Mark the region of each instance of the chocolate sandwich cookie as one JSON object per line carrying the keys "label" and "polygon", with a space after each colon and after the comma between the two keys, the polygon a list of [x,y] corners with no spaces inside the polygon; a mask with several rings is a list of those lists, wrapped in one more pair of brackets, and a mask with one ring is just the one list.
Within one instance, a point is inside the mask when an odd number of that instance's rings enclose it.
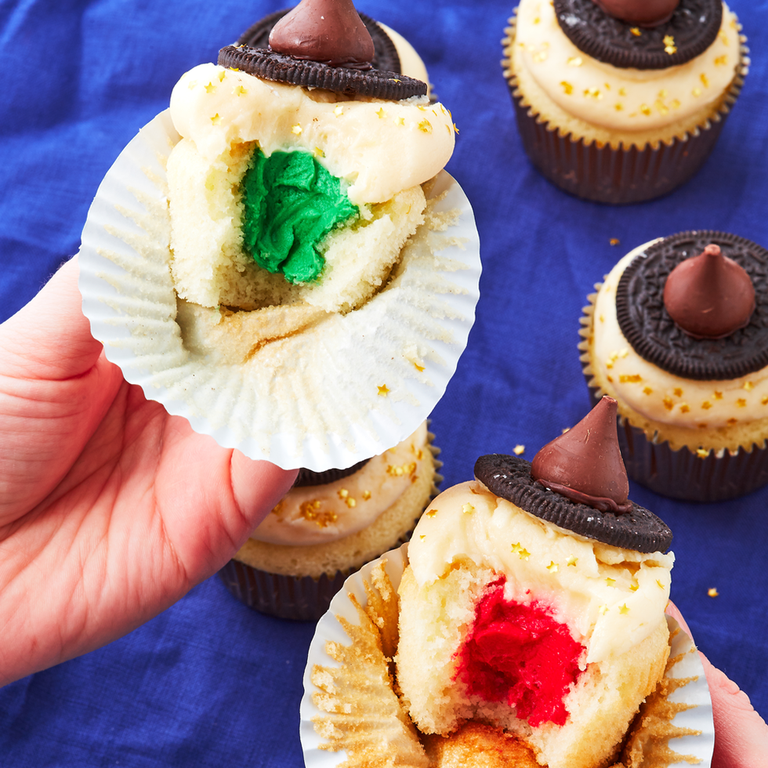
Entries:
{"label": "chocolate sandwich cookie", "polygon": [[475,476],[494,494],[509,501],[533,515],[579,535],[611,545],[645,553],[668,550],[672,537],[670,529],[652,512],[634,503],[628,512],[621,514],[601,512],[585,504],[572,501],[545,487],[531,477],[531,462],[513,455],[492,454],[480,457],[475,464]]}
{"label": "chocolate sandwich cookie", "polygon": [[306,468],[301,468],[294,483],[293,487],[309,487],[313,486],[326,485],[354,474],[364,467],[371,459],[365,459],[345,469],[332,468],[321,472],[316,472]]}
{"label": "chocolate sandwich cookie", "polygon": [[303,60],[262,49],[253,49],[246,46],[226,46],[219,51],[218,65],[240,70],[264,79],[309,88],[320,88],[342,94],[351,98],[359,96],[395,101],[427,95],[427,84],[399,73],[374,69],[362,70],[331,66],[323,63]]}
{"label": "chocolate sandwich cookie", "polygon": [[[674,375],[699,381],[735,379],[757,371],[768,365],[768,250],[744,238],[722,232],[703,230],[679,233],[653,244],[627,267],[619,281],[616,297],[617,318],[621,331],[634,350],[647,361]],[[753,306],[734,306],[732,298],[727,302],[729,311],[740,313],[731,332],[720,338],[701,338],[700,334],[688,332],[675,320],[665,304],[666,285],[672,272],[685,261],[703,253],[710,246],[716,246],[723,256],[741,267],[751,281],[754,291],[745,295],[745,301]],[[683,287],[683,293],[690,294],[690,288]]]}
{"label": "chocolate sandwich cookie", "polygon": [[[374,44],[374,56],[370,63],[373,68],[401,74],[401,62],[395,44],[381,26],[373,19],[365,14],[358,12],[359,16],[369,33]],[[268,15],[248,28],[237,40],[237,45],[244,45],[250,48],[269,48],[269,36],[276,23],[288,13],[290,9],[284,9]]]}
{"label": "chocolate sandwich cookie", "polygon": [[593,0],[554,0],[555,13],[560,27],[573,44],[587,55],[612,66],[645,70],[663,69],[688,62],[708,49],[717,37],[722,21],[722,0],[681,0],[667,21],[654,27],[643,27],[610,15]]}

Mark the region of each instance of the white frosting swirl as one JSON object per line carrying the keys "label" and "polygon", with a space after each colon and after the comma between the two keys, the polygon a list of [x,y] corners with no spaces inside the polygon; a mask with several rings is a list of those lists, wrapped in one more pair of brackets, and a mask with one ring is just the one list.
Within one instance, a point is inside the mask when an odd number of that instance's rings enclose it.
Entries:
{"label": "white frosting swirl", "polygon": [[647,637],[662,620],[669,594],[670,574],[675,555],[658,553],[646,554],[606,545],[578,536],[541,520],[493,494],[479,481],[470,481],[451,488],[438,496],[419,521],[410,542],[408,556],[415,577],[420,586],[431,583],[444,576],[455,562],[467,557],[482,567],[488,567],[507,576],[505,597],[522,602],[543,601],[552,606],[556,619],[567,624],[576,638],[587,646],[587,663],[596,662],[625,652]]}
{"label": "white frosting swirl", "polygon": [[658,129],[691,116],[719,98],[734,78],[740,59],[740,40],[738,22],[724,4],[721,29],[714,43],[703,53],[689,62],[660,70],[643,70],[615,67],[592,58],[578,49],[567,37],[558,23],[552,3],[547,0],[521,0],[517,15],[515,45],[522,49],[522,61],[527,70],[550,99],[569,114],[587,122],[610,130],[641,131]]}
{"label": "white frosting swirl", "polygon": [[592,361],[593,372],[604,391],[646,418],[661,423],[689,429],[716,429],[768,418],[768,367],[736,379],[699,381],[682,378],[667,372],[639,356],[631,347],[620,329],[616,312],[616,292],[621,275],[630,263],[656,241],[652,241],[638,247],[625,256],[611,271],[598,291],[594,307]]}
{"label": "white frosting swirl", "polygon": [[356,473],[324,485],[293,488],[279,503],[251,535],[252,539],[268,543],[290,546],[305,546],[328,543],[351,535],[367,527],[396,502],[424,469],[429,447],[427,426],[425,421],[411,436],[396,446],[371,459]]}
{"label": "white frosting swirl", "polygon": [[430,104],[426,97],[397,101],[365,100],[336,100],[327,92],[265,81],[246,73],[210,64],[202,64],[185,73],[173,89],[170,105],[171,115],[177,131],[184,137],[192,140],[201,156],[214,163],[234,142],[257,142],[266,156],[276,151],[305,150],[313,154],[329,172],[347,182],[349,199],[355,204],[386,202],[400,191],[428,181],[444,168],[453,151],[455,131],[450,113],[440,104]]}

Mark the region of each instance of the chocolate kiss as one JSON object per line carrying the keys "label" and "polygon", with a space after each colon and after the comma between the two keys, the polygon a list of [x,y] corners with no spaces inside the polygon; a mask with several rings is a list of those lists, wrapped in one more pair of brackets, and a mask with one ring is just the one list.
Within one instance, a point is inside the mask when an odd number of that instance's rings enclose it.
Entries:
{"label": "chocolate kiss", "polygon": [[663,299],[666,310],[679,328],[696,339],[716,339],[725,337],[748,324],[755,308],[755,291],[751,279],[745,270],[733,260],[722,255],[721,250],[717,245],[709,244],[701,255],[686,259],[676,266],[669,275],[664,288]]}
{"label": "chocolate kiss", "polygon": [[681,0],[594,0],[594,2],[608,14],[613,17],[629,23],[645,27],[652,27],[657,26],[669,20]]}
{"label": "chocolate kiss", "polygon": [[619,448],[616,423],[617,409],[616,399],[604,396],[586,417],[567,432],[545,445],[534,457],[531,466],[531,475],[540,484],[574,501],[589,505],[600,511],[627,512],[632,508],[632,502],[628,501],[629,485],[626,470]]}
{"label": "chocolate kiss", "polygon": [[370,34],[363,23],[351,0],[303,0],[276,24],[269,35],[269,45],[275,52],[301,59],[314,61],[336,66],[362,67],[370,64],[374,56],[374,45]]}

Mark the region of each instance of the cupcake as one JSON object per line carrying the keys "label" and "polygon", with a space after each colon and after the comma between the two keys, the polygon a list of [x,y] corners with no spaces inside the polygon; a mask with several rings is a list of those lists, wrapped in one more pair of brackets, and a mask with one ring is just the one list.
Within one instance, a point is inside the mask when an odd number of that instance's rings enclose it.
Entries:
{"label": "cupcake", "polygon": [[605,397],[585,419],[541,450],[531,463],[517,456],[495,455],[481,457],[475,465],[476,480],[453,487],[436,498],[418,524],[408,549],[408,564],[400,584],[399,642],[396,657],[397,682],[410,718],[420,732],[451,739],[472,723],[485,724],[498,734],[511,734],[539,764],[554,768],[602,768],[616,759],[630,724],[665,672],[670,640],[664,612],[668,598],[673,554],[666,552],[672,536],[668,528],[652,513],[628,500],[628,484],[616,437],[615,401]]}
{"label": "cupcake", "polygon": [[765,267],[768,251],[750,241],[731,234],[712,231],[690,231],[641,245],[622,258],[590,297],[582,321],[581,363],[594,399],[609,394],[618,401],[619,436],[628,473],[634,480],[665,496],[694,501],[717,501],[744,495],[768,482],[768,452],[764,449],[768,430],[768,340],[765,317],[768,313]]}
{"label": "cupcake", "polygon": [[535,167],[554,184],[581,198],[609,203],[633,203],[664,195],[689,179],[699,169],[712,150],[726,118],[739,93],[749,65],[740,26],[734,14],[719,0],[672,0],[657,2],[606,0],[521,0],[504,39],[504,74],[509,86],[524,149]]}
{"label": "cupcake", "polygon": [[245,604],[262,612],[288,619],[317,620],[327,609],[330,601],[349,574],[393,547],[398,546],[408,539],[416,521],[436,492],[438,460],[427,425],[423,423],[413,435],[388,451],[345,470],[331,470],[320,473],[302,469],[294,486],[255,531],[220,574],[227,588]]}
{"label": "cupcake", "polygon": [[327,4],[305,0],[272,26],[267,49],[232,44],[219,51],[219,64],[203,64],[186,73],[174,87],[169,110],[156,118],[127,146],[101,186],[83,233],[80,286],[93,331],[128,379],[200,431],[254,459],[266,459],[286,468],[347,468],[404,440],[425,420],[444,391],[466,344],[479,292],[479,243],[469,203],[456,183],[443,169],[453,150],[455,130],[448,110],[430,101],[424,81],[371,66],[376,47],[350,0]]}

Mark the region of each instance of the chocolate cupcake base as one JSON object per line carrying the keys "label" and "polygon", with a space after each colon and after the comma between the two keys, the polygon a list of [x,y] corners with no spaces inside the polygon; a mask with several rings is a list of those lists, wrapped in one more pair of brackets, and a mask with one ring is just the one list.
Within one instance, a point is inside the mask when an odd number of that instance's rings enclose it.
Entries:
{"label": "chocolate cupcake base", "polygon": [[528,158],[542,175],[561,189],[582,199],[611,204],[629,204],[645,201],[666,195],[692,178],[702,166],[713,150],[727,117],[741,90],[748,67],[748,47],[741,45],[742,61],[730,86],[714,114],[702,125],[668,143],[661,141],[651,144],[614,147],[591,139],[577,138],[571,133],[562,134],[560,127],[545,121],[526,100],[518,85],[517,78],[511,68],[511,59],[506,57],[514,42],[516,19],[511,17],[503,42],[505,58],[502,62],[510,91],[521,141]]}
{"label": "chocolate cupcake base", "polygon": [[[701,502],[719,502],[741,497],[768,484],[768,443],[754,444],[748,449],[740,446],[735,453],[726,449],[703,451],[692,450],[685,446],[675,450],[657,434],[650,436],[642,429],[632,425],[626,417],[619,415],[617,419],[618,440],[628,476],[636,482],[663,496],[686,501]],[[595,294],[592,294],[580,320],[582,341],[578,345],[583,372],[590,393],[591,407],[607,393],[598,384],[592,372],[588,339],[592,329]]]}

